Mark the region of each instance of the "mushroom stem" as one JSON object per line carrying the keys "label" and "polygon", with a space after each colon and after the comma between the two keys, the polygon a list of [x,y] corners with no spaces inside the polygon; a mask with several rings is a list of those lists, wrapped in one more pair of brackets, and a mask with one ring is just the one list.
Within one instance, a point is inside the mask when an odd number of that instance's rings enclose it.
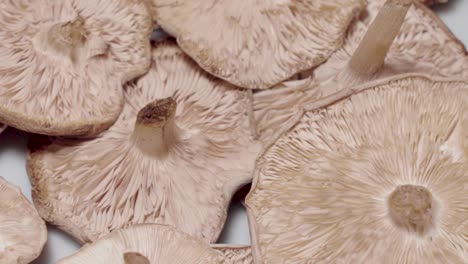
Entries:
{"label": "mushroom stem", "polygon": [[148,258],[139,253],[133,252],[126,252],[128,253],[124,253],[124,260],[125,264],[150,264]]}
{"label": "mushroom stem", "polygon": [[387,0],[372,23],[369,27],[364,37],[353,55],[341,77],[346,84],[353,85],[369,80],[382,68],[386,56],[393,42],[397,36],[404,21],[406,15],[414,0]]}
{"label": "mushroom stem", "polygon": [[167,154],[170,145],[176,141],[178,129],[174,121],[174,117],[177,105],[174,99],[170,97],[165,99],[155,100],[147,105],[139,111],[135,125],[133,136],[135,143],[142,152],[148,155],[162,157]]}
{"label": "mushroom stem", "polygon": [[410,185],[400,185],[391,194],[389,198],[389,209],[390,217],[397,226],[404,228],[409,231],[415,232],[421,235],[427,232],[432,225],[433,213],[433,201],[431,193],[424,186]]}

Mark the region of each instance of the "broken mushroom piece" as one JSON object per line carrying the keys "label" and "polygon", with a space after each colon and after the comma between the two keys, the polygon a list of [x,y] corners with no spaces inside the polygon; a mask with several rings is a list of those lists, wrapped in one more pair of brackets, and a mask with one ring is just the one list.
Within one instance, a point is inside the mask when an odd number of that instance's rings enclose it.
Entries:
{"label": "broken mushroom piece", "polygon": [[4,179],[0,176],[0,263],[17,264],[24,264],[29,263],[38,257],[42,251],[47,239],[47,231],[45,223],[39,216],[37,212],[32,205],[22,193],[19,188],[11,185]]}
{"label": "broken mushroom piece", "polygon": [[174,226],[184,232],[208,242],[215,242],[223,227],[230,200],[237,189],[251,181],[255,160],[260,150],[261,144],[252,139],[248,91],[238,89],[209,75],[197,67],[174,43],[162,42],[154,48],[152,68],[146,75],[126,87],[124,109],[117,122],[100,136],[88,141],[57,139],[47,146],[31,148],[28,160],[29,173],[33,187],[33,198],[42,217],[64,229],[82,242],[93,241],[111,231],[131,224],[146,223],[160,223]]}
{"label": "broken mushroom piece", "polygon": [[300,263],[467,263],[468,199],[468,96],[468,83],[459,81],[434,82],[427,77],[408,77],[375,82],[353,89],[357,92],[350,96],[343,96],[339,93],[308,106],[306,112],[296,117],[295,124],[284,132],[274,144],[270,145],[258,160],[252,188],[246,200],[251,232],[254,260],[259,263],[282,262]]}
{"label": "broken mushroom piece", "polygon": [[[309,73],[310,77],[299,80],[293,80],[277,85],[274,89],[262,91],[254,94],[254,112],[259,136],[262,141],[270,142],[275,134],[288,119],[293,116],[302,105],[309,103],[340,90],[346,85],[356,84],[378,79],[409,73],[426,73],[436,77],[456,77],[468,79],[468,58],[464,47],[434,13],[424,5],[416,2],[412,7],[399,5],[392,1],[388,2],[385,8],[381,7],[386,1],[378,0],[369,1],[367,9],[368,16],[363,16],[350,27],[344,46],[333,54],[329,60]],[[352,74],[351,69],[361,70],[361,74]],[[387,54],[379,48],[383,46],[389,49]],[[360,44],[360,49],[356,51]]]}
{"label": "broken mushroom piece", "polygon": [[58,261],[57,264],[100,264],[104,263],[121,264],[141,264],[190,263],[199,264],[216,263],[223,264],[222,259],[222,255],[216,251],[211,249],[209,245],[169,226],[152,224],[141,224],[118,230],[113,232],[101,239],[91,244],[86,245],[77,253]]}
{"label": "broken mushroom piece", "polygon": [[250,246],[236,245],[235,245],[214,244],[210,246],[215,250],[222,254],[223,258],[223,262],[221,263],[242,264],[253,264],[253,258],[251,248]]}
{"label": "broken mushroom piece", "polygon": [[122,87],[123,83],[143,74],[148,70],[150,62],[150,48],[149,37],[152,31],[150,14],[144,0],[105,0],[97,2],[72,0],[68,1],[54,0],[20,0],[18,1],[1,1],[0,6],[0,43],[0,121],[8,125],[30,132],[49,135],[86,136],[95,135],[109,126],[115,121],[121,111],[123,102]]}
{"label": "broken mushroom piece", "polygon": [[320,0],[298,1],[234,1],[224,0],[220,1],[208,0],[197,1],[185,0],[152,0],[156,14],[154,15],[162,28],[175,37],[181,48],[209,73],[244,88],[260,89],[269,88],[278,83],[289,78],[295,74],[323,63],[334,51],[342,46],[346,31],[352,19],[364,9],[366,0]]}

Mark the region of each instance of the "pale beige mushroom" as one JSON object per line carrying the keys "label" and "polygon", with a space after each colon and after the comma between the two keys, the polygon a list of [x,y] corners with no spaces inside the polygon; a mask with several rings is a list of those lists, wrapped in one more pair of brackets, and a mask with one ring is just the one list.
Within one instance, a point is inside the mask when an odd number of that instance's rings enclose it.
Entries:
{"label": "pale beige mushroom", "polygon": [[252,189],[246,199],[255,261],[259,263],[412,263],[449,263],[460,264],[468,262],[468,95],[468,83],[460,81],[433,81],[427,76],[415,77],[397,78],[383,80],[354,88],[355,94],[351,95],[339,92],[306,107],[306,112],[293,118],[292,126],[284,131],[277,141],[269,147],[258,160]]}
{"label": "pale beige mushroom", "polygon": [[39,256],[47,240],[47,231],[45,223],[39,216],[37,212],[32,205],[22,193],[19,188],[10,184],[0,176],[0,263],[11,264],[24,264],[29,263]]}
{"label": "pale beige mushroom", "polygon": [[250,246],[238,245],[216,244],[211,245],[211,247],[215,250],[221,253],[223,257],[223,263],[242,264],[253,264],[253,258],[251,248]]}
{"label": "pale beige mushroom", "polygon": [[86,141],[65,140],[55,139],[51,145],[31,148],[28,163],[29,172],[34,190],[33,198],[43,218],[61,227],[82,242],[93,241],[112,230],[131,224],[144,223],[161,223],[174,226],[187,233],[208,242],[215,242],[223,227],[231,197],[239,187],[250,182],[256,158],[260,149],[260,143],[252,139],[251,132],[249,91],[238,89],[205,73],[172,42],[160,42],[153,51],[154,60],[151,70],[136,82],[127,86],[125,90],[126,103],[119,119],[110,129],[94,139]]}
{"label": "pale beige mushroom", "polygon": [[[312,76],[299,80],[292,80],[278,85],[273,89],[259,92],[254,94],[254,109],[258,132],[262,141],[268,142],[288,119],[303,105],[335,92],[352,83],[361,83],[371,80],[409,73],[424,73],[439,77],[456,77],[468,79],[468,59],[464,46],[455,37],[438,17],[432,11],[422,4],[416,3],[408,10],[408,6],[400,8],[395,8],[395,1],[390,1],[377,18],[376,17],[385,1],[379,0],[371,0],[367,8],[367,15],[354,22],[349,31],[344,46],[333,54],[326,62],[307,74]],[[387,54],[379,50],[380,45],[387,47],[392,44]],[[363,71],[357,75],[349,74],[349,68]],[[356,51],[360,43],[362,47]],[[371,21],[375,24],[370,28]],[[367,73],[362,70],[369,69]],[[381,43],[374,41],[379,39]],[[377,52],[381,56],[375,56]]]}
{"label": "pale beige mushroom", "polygon": [[150,62],[150,52],[151,18],[146,2],[135,0],[104,0],[96,2],[75,0],[17,0],[0,2],[0,58],[0,121],[8,125],[30,132],[52,135],[90,136],[98,133],[112,124],[117,118],[122,108],[123,100],[122,87],[123,83],[143,74],[148,70]]}
{"label": "pale beige mushroom", "polygon": [[259,1],[201,0],[197,1],[187,0],[153,0],[156,20],[162,28],[176,38],[179,46],[205,70],[218,77],[244,88],[268,88],[302,71],[323,63],[335,50],[342,46],[344,37],[351,20],[359,14],[365,7],[366,0],[335,0],[281,1],[269,0]]}
{"label": "pale beige mushroom", "polygon": [[77,253],[58,261],[57,264],[101,264],[105,263],[120,264],[193,264],[224,264],[222,254],[210,248],[210,246],[202,241],[194,238],[169,226],[152,224],[141,224],[117,230],[113,232],[101,239],[91,244],[86,245]]}

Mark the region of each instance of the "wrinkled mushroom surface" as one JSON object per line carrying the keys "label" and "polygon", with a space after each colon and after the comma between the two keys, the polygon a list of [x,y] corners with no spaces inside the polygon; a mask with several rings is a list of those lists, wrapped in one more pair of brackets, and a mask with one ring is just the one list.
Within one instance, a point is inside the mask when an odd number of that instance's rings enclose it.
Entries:
{"label": "wrinkled mushroom surface", "polygon": [[216,251],[211,249],[209,245],[169,226],[150,224],[134,225],[127,228],[116,230],[103,238],[91,244],[86,245],[77,253],[61,260],[56,264],[100,264],[104,263],[121,264],[166,264],[164,263],[183,264],[189,263],[200,264],[217,263],[222,264],[222,254]]}
{"label": "wrinkled mushroom surface", "polygon": [[122,84],[127,81],[145,73],[149,68],[151,52],[148,39],[151,34],[151,16],[144,1],[128,0],[78,1],[44,0],[0,1],[0,44],[0,121],[25,131],[51,135],[70,135],[77,136],[97,134],[117,119],[123,105]]}
{"label": "wrinkled mushroom surface", "polygon": [[50,145],[31,148],[28,163],[28,167],[33,187],[33,198],[42,216],[48,221],[58,225],[82,242],[93,241],[112,230],[131,224],[144,223],[161,223],[174,226],[191,235],[209,242],[215,242],[222,229],[231,197],[239,187],[251,181],[255,161],[261,145],[252,139],[248,91],[238,89],[203,72],[174,43],[162,42],[155,47],[153,54],[154,61],[151,70],[136,82],[125,87],[125,107],[118,120],[110,129],[94,139],[86,141],[54,140]]}
{"label": "wrinkled mushroom surface", "polygon": [[464,263],[468,261],[467,225],[468,177],[468,83],[455,81],[448,82],[433,82],[427,77],[407,77],[399,80],[385,81],[356,88],[359,92],[323,108],[308,111],[296,118],[295,125],[288,129],[259,158],[252,189],[246,199],[255,261],[261,263],[281,263],[285,261],[293,263],[390,263]]}
{"label": "wrinkled mushroom surface", "polygon": [[[440,19],[429,9],[422,4],[416,3],[411,7],[406,16],[403,24],[386,57],[384,66],[374,75],[369,79],[378,79],[411,72],[429,74],[436,77],[456,77],[468,79],[468,59],[465,48],[454,36]],[[370,0],[367,9],[367,15],[362,15],[360,19],[354,22],[350,28],[343,47],[335,52],[325,63],[308,73],[309,77],[304,79],[288,81],[278,85],[273,89],[260,92],[254,94],[254,109],[258,132],[262,141],[269,142],[277,130],[303,105],[333,93],[340,89],[350,82],[342,81],[333,81],[337,74],[343,72],[370,25],[385,1],[379,0]]]}
{"label": "wrinkled mushroom surface", "polygon": [[253,258],[251,248],[250,246],[234,245],[213,244],[212,247],[215,250],[221,253],[223,257],[223,263],[242,264],[253,264]]}
{"label": "wrinkled mushroom surface", "polygon": [[268,88],[302,71],[323,63],[335,50],[342,46],[346,31],[352,19],[364,9],[366,0],[298,0],[278,1],[270,0],[254,1],[204,0],[198,1],[152,0],[154,4],[158,23],[164,30],[176,37],[179,45],[189,55],[205,70],[211,74],[244,88]]}
{"label": "wrinkled mushroom surface", "polygon": [[46,225],[32,205],[22,193],[19,188],[11,185],[0,176],[0,263],[11,264],[24,264],[29,263],[39,256],[47,240],[47,232]]}

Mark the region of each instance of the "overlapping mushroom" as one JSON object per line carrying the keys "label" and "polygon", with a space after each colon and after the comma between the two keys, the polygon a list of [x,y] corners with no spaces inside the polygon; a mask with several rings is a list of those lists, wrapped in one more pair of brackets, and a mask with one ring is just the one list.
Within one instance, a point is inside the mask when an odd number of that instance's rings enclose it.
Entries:
{"label": "overlapping mushroom", "polygon": [[172,42],[161,42],[154,48],[152,69],[143,77],[126,87],[124,109],[117,122],[109,129],[94,139],[81,141],[56,138],[50,145],[32,148],[28,161],[29,173],[33,187],[33,198],[43,218],[61,227],[82,242],[93,241],[111,231],[128,225],[142,223],[161,223],[174,226],[187,233],[208,242],[215,242],[222,229],[231,197],[238,188],[251,181],[254,164],[261,146],[253,139],[250,118],[250,103],[248,91],[240,90],[203,72]]}
{"label": "overlapping mushroom", "polygon": [[168,263],[181,264],[185,263],[204,264],[209,263],[230,264],[223,261],[223,255],[215,250],[211,249],[209,245],[169,226],[150,224],[143,224],[117,230],[106,236],[102,239],[91,244],[86,245],[77,253],[61,260],[56,264],[100,264],[104,263],[123,264],[141,264]]}
{"label": "overlapping mushroom", "polygon": [[13,186],[0,177],[0,263],[11,264],[25,264],[29,263],[38,257],[47,240],[47,231],[45,223],[39,216],[37,212],[32,205],[21,192],[18,187]]}
{"label": "overlapping mushroom", "polygon": [[295,124],[284,132],[275,143],[268,148],[258,161],[253,187],[246,200],[251,228],[254,259],[260,263],[344,263],[466,263],[467,258],[468,202],[468,83],[464,81],[433,81],[428,77],[406,77],[402,79],[387,80],[348,90],[354,91],[351,96],[336,93],[307,107],[308,111],[296,117]]}
{"label": "overlapping mushroom", "polygon": [[305,74],[311,76],[300,80],[293,80],[277,85],[275,89],[267,90],[254,94],[255,117],[257,121],[258,133],[263,141],[268,142],[274,139],[276,133],[291,116],[303,105],[338,91],[348,85],[363,83],[372,80],[409,73],[419,73],[430,74],[436,77],[455,77],[468,79],[468,58],[464,47],[434,13],[421,3],[416,3],[410,8],[409,1],[389,1],[383,8],[384,0],[371,0],[367,8],[367,14],[360,17],[350,28],[343,47],[333,53],[325,63]]}
{"label": "overlapping mushroom", "polygon": [[269,88],[299,72],[309,69],[322,63],[337,49],[341,47],[348,27],[353,18],[365,8],[366,0],[333,0],[279,1],[268,0],[262,1],[224,1],[204,0],[197,1],[185,0],[180,1],[170,0],[152,0],[155,12],[155,17],[162,28],[176,38],[179,46],[207,72],[241,87],[262,89]]}
{"label": "overlapping mushroom", "polygon": [[122,86],[125,82],[143,74],[148,70],[150,62],[150,45],[148,40],[152,29],[151,17],[145,2],[132,0],[105,0],[96,2],[73,0],[69,1],[55,0],[18,0],[18,1],[0,1],[0,58],[0,121],[8,125],[30,132],[50,135],[89,136],[97,134],[112,124],[117,118],[122,108],[123,101]]}

